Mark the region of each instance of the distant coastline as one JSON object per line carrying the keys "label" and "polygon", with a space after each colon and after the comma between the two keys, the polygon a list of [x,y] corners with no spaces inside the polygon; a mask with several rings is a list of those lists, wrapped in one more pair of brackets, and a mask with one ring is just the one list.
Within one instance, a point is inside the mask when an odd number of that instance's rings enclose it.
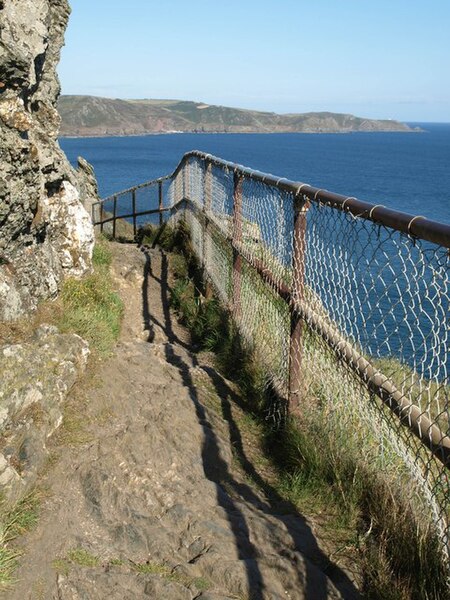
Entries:
{"label": "distant coastline", "polygon": [[408,134],[419,133],[427,133],[426,129],[418,128],[412,128],[408,130],[391,130],[361,131],[307,131],[291,132],[269,131],[247,131],[243,132],[235,131],[231,132],[217,131],[181,131],[177,132],[171,131],[149,132],[143,133],[130,133],[122,134],[118,133],[96,134],[91,134],[77,135],[60,133],[58,137],[64,139],[98,139],[117,138],[140,137],[160,136],[189,134],[204,135],[258,135],[287,135],[291,134],[304,135],[337,135],[350,134],[373,133],[404,133]]}
{"label": "distant coastline", "polygon": [[384,120],[368,119],[347,114],[324,112],[315,112],[296,114],[281,114],[218,106],[195,102],[172,100],[126,100],[103,98],[92,96],[60,96],[58,108],[62,119],[60,137],[69,138],[97,138],[157,135],[173,135],[185,133],[207,134],[238,133],[332,133],[375,132],[418,132],[422,130],[394,120]]}

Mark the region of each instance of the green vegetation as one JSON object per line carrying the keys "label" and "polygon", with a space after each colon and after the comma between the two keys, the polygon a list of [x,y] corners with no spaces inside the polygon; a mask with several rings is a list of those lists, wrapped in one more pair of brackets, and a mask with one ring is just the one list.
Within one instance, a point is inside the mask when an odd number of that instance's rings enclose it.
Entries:
{"label": "green vegetation", "polygon": [[200,591],[206,591],[211,587],[211,583],[206,579],[202,577],[190,577],[182,573],[180,573],[166,565],[148,561],[144,563],[131,563],[133,569],[142,574],[158,575],[169,581],[188,587],[194,587]]}
{"label": "green vegetation", "polygon": [[19,536],[28,531],[37,523],[40,500],[40,495],[35,491],[26,496],[13,506],[9,505],[4,499],[0,499],[0,590],[6,588],[13,583],[14,572],[17,566],[17,561],[21,554],[19,550],[14,547],[14,542]]}
{"label": "green vegetation", "polygon": [[78,334],[89,342],[94,353],[102,357],[108,354],[112,348],[119,334],[122,311],[122,303],[118,295],[114,292],[110,273],[110,269],[112,257],[106,237],[98,236],[96,240],[93,256],[93,273],[81,279],[68,279],[63,285],[62,292],[57,301],[49,301],[43,302],[35,313],[28,317],[12,323],[0,323],[0,338],[3,343],[8,344],[21,343],[27,340],[42,323],[55,324],[62,332]]}
{"label": "green vegetation", "polygon": [[78,565],[83,567],[92,568],[99,566],[101,562],[99,558],[83,548],[73,548],[68,552],[66,557],[56,559],[51,563],[56,572],[60,573],[67,576],[69,573],[72,565]]}
{"label": "green vegetation", "polygon": [[189,101],[165,100],[126,100],[87,96],[61,96],[58,103],[58,108],[62,118],[61,135],[124,135],[171,131],[254,132],[337,132],[362,130],[367,131],[412,131],[408,126],[397,121],[366,119],[347,114],[324,112],[282,115],[274,113],[240,109]]}
{"label": "green vegetation", "polygon": [[[211,587],[211,583],[206,579],[202,577],[191,577],[171,568],[167,565],[160,563],[148,561],[140,563],[120,558],[112,558],[105,562],[111,567],[125,567],[143,575],[157,575],[169,581],[188,587],[194,587],[200,591],[205,591]],[[83,548],[78,547],[70,550],[65,557],[55,559],[52,564],[56,572],[66,575],[68,575],[72,566],[76,565],[87,568],[95,568],[103,564],[100,558]]]}
{"label": "green vegetation", "polygon": [[81,566],[90,567],[97,567],[100,563],[100,559],[86,550],[82,548],[75,548],[70,551],[67,556],[68,560],[72,562]]}
{"label": "green vegetation", "polygon": [[105,240],[101,238],[97,240],[93,256],[94,273],[81,279],[68,279],[64,284],[61,295],[62,303],[62,311],[57,323],[62,332],[72,332],[78,334],[89,342],[91,350],[97,353],[101,357],[108,355],[119,335],[123,306],[119,296],[113,289],[109,270],[111,262],[111,254]]}
{"label": "green vegetation", "polygon": [[354,417],[345,420],[336,408],[348,389],[342,386],[342,373],[336,375],[335,392],[337,400],[334,409],[327,406],[329,397],[322,389],[321,379],[329,373],[320,371],[321,366],[335,359],[313,333],[306,337],[305,352],[311,361],[322,355],[318,364],[319,377],[309,383],[309,394],[298,419],[289,418],[282,430],[275,430],[266,423],[267,409],[274,401],[256,353],[243,341],[229,314],[206,288],[200,267],[193,254],[186,225],[182,221],[178,229],[148,230],[142,233],[147,244],[157,241],[164,249],[171,252],[170,261],[174,281],[171,287],[171,301],[181,320],[189,329],[196,349],[214,351],[217,369],[239,386],[240,394],[253,418],[257,420],[261,446],[265,451],[265,456],[277,473],[276,492],[300,512],[318,516],[334,540],[339,540],[341,546],[333,555],[333,560],[338,563],[346,557],[355,562],[355,571],[365,597],[371,600],[437,600],[449,597],[447,565],[443,561],[441,544],[426,514],[421,514],[419,505],[414,506],[407,486],[410,479],[405,477],[396,461],[385,455],[383,461],[377,459],[379,442],[364,425],[358,425]]}

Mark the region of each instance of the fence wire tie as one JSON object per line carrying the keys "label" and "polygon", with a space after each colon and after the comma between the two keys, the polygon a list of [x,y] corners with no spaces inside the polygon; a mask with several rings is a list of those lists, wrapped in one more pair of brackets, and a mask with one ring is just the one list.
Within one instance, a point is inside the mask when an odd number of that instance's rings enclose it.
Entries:
{"label": "fence wire tie", "polygon": [[407,227],[408,233],[409,235],[415,239],[417,237],[412,233],[411,232],[411,227],[414,221],[418,219],[425,219],[425,217],[420,215],[416,215],[418,216],[414,216],[409,222]]}
{"label": "fence wire tie", "polygon": [[295,193],[295,197],[299,196],[303,187],[309,187],[309,184],[303,183],[299,185]]}
{"label": "fence wire tie", "polygon": [[317,190],[314,196],[314,201],[317,201],[317,197],[320,192],[327,191],[323,189],[318,189],[320,190]]}
{"label": "fence wire tie", "polygon": [[376,204],[378,205],[373,206],[370,211],[369,214],[369,219],[374,220],[373,213],[377,208],[385,208],[385,205],[380,204]]}
{"label": "fence wire tie", "polygon": [[356,200],[356,198],[354,197],[349,197],[345,199],[342,205],[342,210],[345,211],[346,209],[346,203],[351,200]]}

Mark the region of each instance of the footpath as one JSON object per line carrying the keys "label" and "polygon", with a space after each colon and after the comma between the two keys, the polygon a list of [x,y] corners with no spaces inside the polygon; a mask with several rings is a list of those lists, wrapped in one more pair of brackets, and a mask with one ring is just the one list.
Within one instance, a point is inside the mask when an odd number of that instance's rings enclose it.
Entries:
{"label": "footpath", "polygon": [[327,559],[314,534],[311,524],[274,495],[269,497],[253,482],[264,479],[264,469],[251,459],[234,420],[237,409],[234,387],[214,370],[208,357],[197,356],[192,350],[187,332],[179,325],[169,309],[168,259],[161,251],[116,244],[114,250],[114,269],[118,287],[126,307],[121,336],[113,356],[102,363],[82,405],[83,434],[79,442],[59,449],[59,458],[44,477],[43,486],[47,488],[37,528],[23,538],[24,552],[17,575],[18,583],[5,596],[10,600],[128,600],[146,598],[169,600],[254,600],[359,598],[347,575]]}

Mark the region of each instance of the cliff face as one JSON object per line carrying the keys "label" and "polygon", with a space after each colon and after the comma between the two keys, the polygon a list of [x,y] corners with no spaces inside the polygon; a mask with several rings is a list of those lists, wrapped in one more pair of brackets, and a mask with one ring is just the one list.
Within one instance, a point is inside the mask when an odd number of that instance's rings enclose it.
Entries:
{"label": "cliff face", "polygon": [[90,269],[93,243],[93,230],[89,216],[82,205],[90,200],[82,197],[81,189],[89,189],[82,181],[84,171],[74,172],[57,142],[57,137],[60,121],[56,107],[60,89],[56,71],[70,10],[67,0],[0,0],[0,320],[13,320],[36,307],[39,300],[55,296],[65,275],[79,276]]}

